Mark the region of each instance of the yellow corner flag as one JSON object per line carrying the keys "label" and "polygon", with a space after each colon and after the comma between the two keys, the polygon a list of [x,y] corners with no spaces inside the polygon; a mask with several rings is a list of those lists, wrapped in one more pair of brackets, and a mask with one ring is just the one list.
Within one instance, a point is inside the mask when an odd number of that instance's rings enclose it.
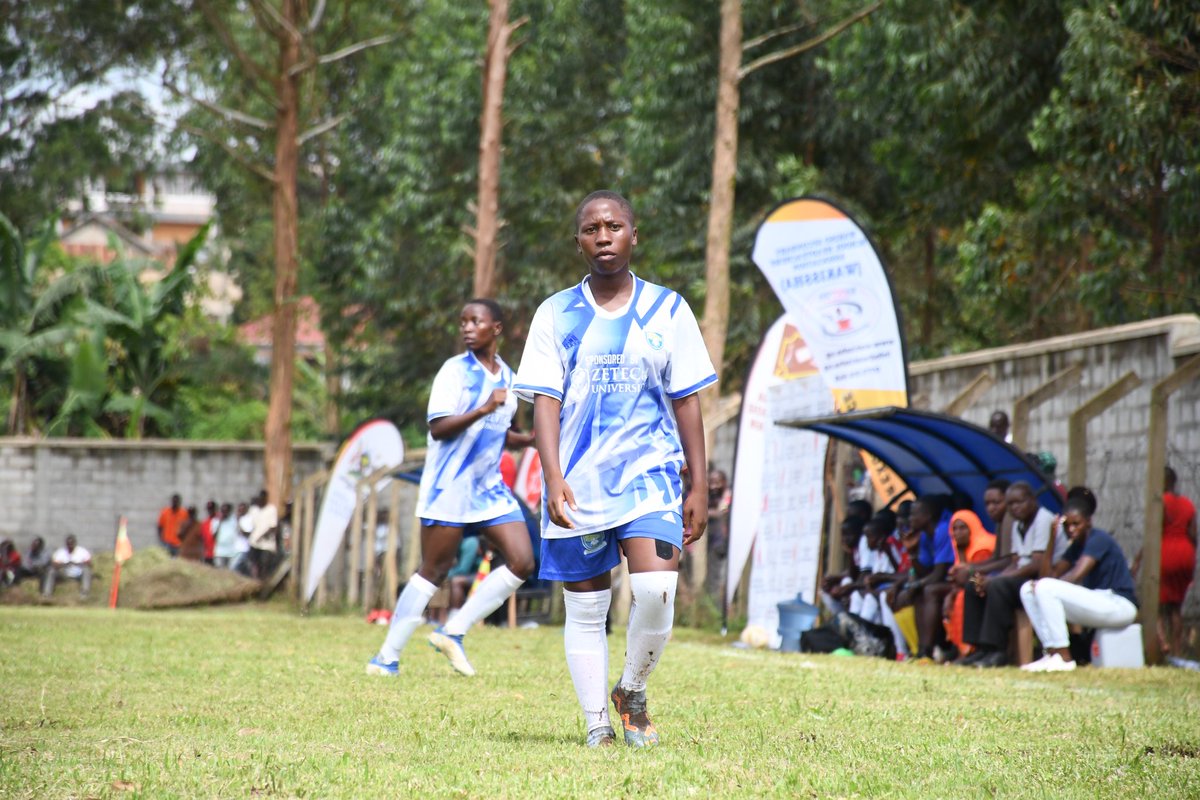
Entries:
{"label": "yellow corner flag", "polygon": [[133,555],[133,548],[127,534],[127,518],[123,516],[119,518],[117,535],[114,550],[114,571],[109,601],[110,610],[116,608],[119,590],[121,565]]}

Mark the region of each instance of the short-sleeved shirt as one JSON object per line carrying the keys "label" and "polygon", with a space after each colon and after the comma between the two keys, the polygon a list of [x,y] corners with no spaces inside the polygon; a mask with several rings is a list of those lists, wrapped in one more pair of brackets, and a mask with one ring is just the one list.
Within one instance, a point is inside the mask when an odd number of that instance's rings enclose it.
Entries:
{"label": "short-sleeved shirt", "polygon": [[922,532],[918,554],[918,560],[923,566],[930,568],[939,564],[955,564],[955,553],[952,539],[949,530],[950,514],[944,514],[937,524],[932,536]]}
{"label": "short-sleeved shirt", "polygon": [[465,524],[493,519],[518,510],[518,505],[501,477],[500,458],[518,401],[512,392],[513,372],[497,354],[498,371],[489,372],[469,350],[445,361],[434,380],[427,409],[427,421],[465,414],[485,404],[496,389],[510,390],[505,403],[452,438],[438,441],[428,434],[425,466],[421,477],[416,516],[439,521]]}
{"label": "short-sleeved shirt", "polygon": [[[1017,556],[1017,567],[1029,565],[1033,552],[1045,552],[1056,519],[1055,515],[1047,509],[1039,506],[1037,513],[1031,523],[1027,527],[1017,520],[1012,529],[1012,550]],[[1060,560],[1070,543],[1069,539],[1063,535],[1057,535],[1051,563],[1055,563]]]}
{"label": "short-sleeved shirt", "polygon": [[1095,564],[1083,579],[1082,584],[1085,588],[1097,590],[1110,590],[1137,605],[1134,580],[1128,567],[1124,553],[1109,533],[1098,529],[1092,529],[1084,543],[1073,542],[1067,547],[1060,560],[1064,560],[1074,566],[1082,556],[1088,556],[1095,560]]}
{"label": "short-sleeved shirt", "polygon": [[52,563],[62,568],[63,573],[71,577],[79,577],[82,573],[82,565],[88,563],[91,559],[91,553],[85,548],[77,544],[74,549],[70,551],[64,546],[57,549],[52,556]]}
{"label": "short-sleeved shirt", "polygon": [[162,508],[157,524],[162,530],[161,537],[163,542],[176,547],[180,545],[179,535],[183,524],[188,519],[187,510],[182,507],[173,510],[170,506]]}
{"label": "short-sleeved shirt", "polygon": [[543,301],[533,319],[516,381],[516,392],[530,403],[538,393],[561,401],[559,455],[565,481],[570,486],[579,510],[567,510],[576,528],[560,528],[542,513],[544,538],[565,538],[611,529],[646,515],[680,513],[682,500],[681,471],[683,452],[672,403],[716,382],[716,376],[693,313],[682,297],[673,291],[634,277],[630,300],[620,310],[608,311],[596,304],[586,280]]}

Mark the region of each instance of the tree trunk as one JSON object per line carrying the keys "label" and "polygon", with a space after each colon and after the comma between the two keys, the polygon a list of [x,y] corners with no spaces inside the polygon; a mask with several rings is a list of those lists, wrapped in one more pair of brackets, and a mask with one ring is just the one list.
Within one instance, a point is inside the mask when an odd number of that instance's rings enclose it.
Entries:
{"label": "tree trunk", "polygon": [[[706,297],[701,329],[708,353],[718,376],[714,389],[701,393],[702,413],[706,420],[713,420],[720,398],[720,384],[728,326],[730,297],[729,280],[729,255],[734,207],[738,142],[739,76],[742,48],[741,0],[722,0],[720,13],[719,60],[713,163],[706,245]],[[691,579],[693,596],[699,597],[704,590],[707,568],[707,542],[703,541],[690,554],[692,561]],[[711,455],[715,430],[706,424],[706,454]]]}
{"label": "tree trunk", "polygon": [[513,27],[508,24],[509,0],[490,0],[489,28],[483,78],[483,98],[480,126],[478,199],[475,232],[475,258],[473,291],[475,297],[492,297],[496,290],[495,266],[499,225],[499,194],[502,133],[502,110],[509,52],[508,47]]}
{"label": "tree trunk", "polygon": [[[286,30],[279,34],[280,51],[278,64],[275,163],[272,207],[274,232],[275,277],[268,415],[265,432],[265,480],[269,501],[281,509],[287,500],[291,473],[291,421],[294,372],[298,267],[298,212],[297,195],[299,102],[298,77],[289,73],[300,59],[299,41]],[[298,19],[297,0],[283,0],[280,11],[284,19],[294,28]]]}

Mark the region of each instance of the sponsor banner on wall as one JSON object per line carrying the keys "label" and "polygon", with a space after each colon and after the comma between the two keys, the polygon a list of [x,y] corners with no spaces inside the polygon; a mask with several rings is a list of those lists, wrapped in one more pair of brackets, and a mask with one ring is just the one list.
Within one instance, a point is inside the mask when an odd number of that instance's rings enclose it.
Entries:
{"label": "sponsor banner on wall", "polygon": [[764,486],[764,477],[771,468],[767,460],[768,442],[779,433],[771,418],[769,394],[771,388],[786,382],[818,375],[818,370],[798,329],[788,314],[784,314],[769,329],[760,344],[746,381],[739,423],[733,478],[733,494],[729,523],[730,532],[726,594],[726,603],[730,604],[756,539],[760,535],[763,516],[771,503]]}
{"label": "sponsor banner on wall", "polygon": [[[839,413],[862,409],[908,405],[907,373],[904,343],[890,281],[871,242],[859,226],[846,212],[825,200],[803,197],[782,203],[770,213],[757,232],[752,259],[766,277],[807,344],[817,368],[833,394],[835,408]],[[904,483],[875,458],[866,459],[878,496],[886,503],[904,488]]]}
{"label": "sponsor banner on wall", "polygon": [[[349,437],[340,449],[333,466],[330,479],[324,492],[315,528],[305,581],[304,600],[310,600],[319,583],[341,546],[357,500],[357,485],[360,480],[385,467],[398,468],[404,460],[404,445],[399,431],[393,423],[383,420],[376,420],[364,424]],[[381,490],[391,479],[384,479],[375,485]]]}

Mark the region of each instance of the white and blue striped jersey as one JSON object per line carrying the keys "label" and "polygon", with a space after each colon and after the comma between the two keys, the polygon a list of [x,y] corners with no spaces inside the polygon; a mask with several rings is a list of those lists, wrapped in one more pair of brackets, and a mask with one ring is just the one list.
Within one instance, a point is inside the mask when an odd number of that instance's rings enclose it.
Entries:
{"label": "white and blue striped jersey", "polygon": [[634,277],[632,296],[624,308],[610,313],[596,304],[586,280],[543,301],[533,319],[516,379],[515,392],[529,402],[539,393],[561,400],[559,456],[565,479],[572,490],[579,510],[566,509],[576,527],[568,530],[553,524],[543,509],[542,524],[544,538],[565,538],[608,529],[652,513],[681,512],[682,447],[671,401],[689,396],[717,379],[691,308],[676,292]]}
{"label": "white and blue striped jersey", "polygon": [[499,369],[494,376],[468,351],[446,361],[434,379],[427,411],[427,421],[466,413],[485,404],[495,389],[509,389],[506,403],[487,416],[476,421],[453,439],[439,441],[428,435],[426,460],[420,484],[416,513],[418,517],[447,522],[466,523],[485,521],[518,510],[518,505],[502,479],[499,466],[504,444],[518,401],[512,391],[513,373],[497,354]]}

